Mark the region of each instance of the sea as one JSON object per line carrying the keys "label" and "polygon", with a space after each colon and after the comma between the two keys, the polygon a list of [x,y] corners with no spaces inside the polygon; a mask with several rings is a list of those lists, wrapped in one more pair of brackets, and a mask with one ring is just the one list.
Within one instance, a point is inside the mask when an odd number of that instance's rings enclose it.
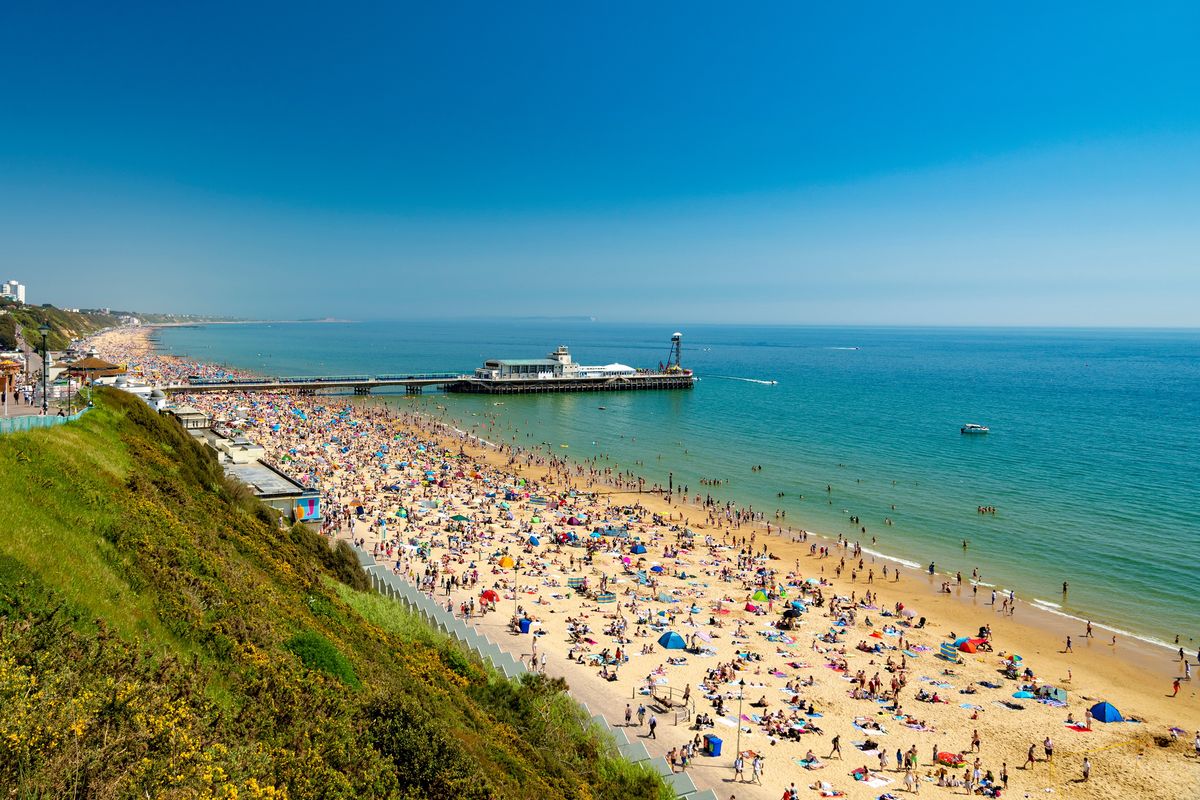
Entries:
{"label": "sea", "polygon": [[[868,550],[899,559],[912,569],[969,576],[978,568],[983,592],[998,586],[1053,613],[1091,619],[1123,633],[1194,650],[1200,640],[1200,330],[1018,329],[619,324],[585,320],[517,320],[264,323],[167,328],[158,333],[161,351],[276,376],[471,371],[486,359],[540,357],[564,343],[579,363],[655,367],[668,359],[672,332],[683,333],[682,364],[697,376],[694,390],[498,396],[425,394],[418,398],[393,395],[388,402],[436,413],[487,440],[545,449],[562,456],[640,474],[650,484],[685,486],[689,492],[753,507],[774,524],[857,540]],[[986,424],[990,434],[962,435],[964,423]]]}

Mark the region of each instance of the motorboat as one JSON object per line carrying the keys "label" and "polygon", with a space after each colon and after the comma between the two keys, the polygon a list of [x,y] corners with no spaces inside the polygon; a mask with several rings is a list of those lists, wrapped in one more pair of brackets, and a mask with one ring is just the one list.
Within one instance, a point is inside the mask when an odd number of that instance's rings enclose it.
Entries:
{"label": "motorboat", "polygon": [[963,425],[960,429],[960,434],[988,434],[990,429],[987,426],[971,423]]}

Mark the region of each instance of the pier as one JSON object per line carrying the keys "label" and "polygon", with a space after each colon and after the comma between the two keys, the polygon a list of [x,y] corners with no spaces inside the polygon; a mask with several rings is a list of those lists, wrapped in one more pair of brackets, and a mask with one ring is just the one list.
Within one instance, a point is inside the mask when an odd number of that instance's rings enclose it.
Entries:
{"label": "pier", "polygon": [[694,380],[691,372],[642,372],[627,375],[561,378],[521,377],[484,379],[473,375],[454,373],[429,373],[405,375],[280,377],[251,380],[207,380],[166,385],[159,388],[167,394],[234,391],[252,392],[291,391],[308,394],[329,390],[351,391],[357,395],[368,395],[377,389],[404,387],[406,394],[419,394],[427,387],[437,387],[449,393],[494,394],[531,394],[571,392],[692,389]]}

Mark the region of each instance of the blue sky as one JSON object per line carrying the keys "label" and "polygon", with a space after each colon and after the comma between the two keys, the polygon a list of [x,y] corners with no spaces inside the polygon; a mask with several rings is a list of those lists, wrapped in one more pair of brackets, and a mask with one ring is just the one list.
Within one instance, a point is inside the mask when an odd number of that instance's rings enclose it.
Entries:
{"label": "blue sky", "polygon": [[4,4],[0,20],[0,269],[26,282],[31,301],[283,318],[583,314],[611,320],[755,321],[780,323],[1198,325],[1200,266],[1200,7],[1193,3],[1006,4],[989,9],[961,4],[686,3],[232,4]]}

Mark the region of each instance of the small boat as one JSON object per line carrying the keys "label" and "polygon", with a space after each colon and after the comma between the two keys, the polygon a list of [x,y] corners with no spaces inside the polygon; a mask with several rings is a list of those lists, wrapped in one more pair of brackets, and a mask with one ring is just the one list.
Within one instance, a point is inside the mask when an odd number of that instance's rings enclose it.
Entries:
{"label": "small boat", "polygon": [[988,434],[990,429],[986,426],[972,423],[967,423],[960,428],[960,434]]}
{"label": "small boat", "polygon": [[599,405],[598,410],[606,410],[606,407],[604,406],[600,406]]}

